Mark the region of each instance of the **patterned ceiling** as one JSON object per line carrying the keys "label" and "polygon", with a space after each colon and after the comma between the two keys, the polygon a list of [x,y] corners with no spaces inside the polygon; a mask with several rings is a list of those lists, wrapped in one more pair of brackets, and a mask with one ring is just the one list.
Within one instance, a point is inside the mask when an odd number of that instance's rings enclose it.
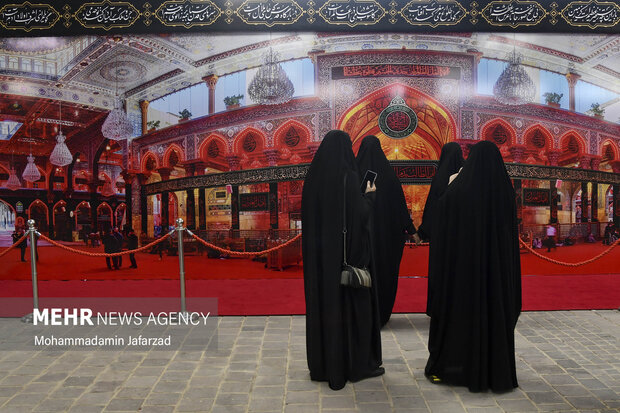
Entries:
{"label": "patterned ceiling", "polygon": [[[485,33],[461,34],[433,34],[289,33],[257,34],[201,34],[86,36],[71,38],[17,38],[0,40],[0,119],[38,124],[37,119],[51,116],[45,108],[58,100],[64,101],[67,112],[62,118],[68,118],[75,109],[86,114],[78,123],[88,126],[111,108],[116,93],[126,96],[128,111],[138,114],[138,100],[152,100],[201,81],[208,74],[223,75],[256,66],[269,45],[277,49],[283,60],[306,57],[310,51],[320,50],[327,52],[372,49],[414,49],[459,52],[478,51],[488,58],[503,59],[514,45],[523,56],[526,64],[562,73],[573,71],[580,74],[584,80],[620,93],[620,35],[519,34]],[[16,100],[23,108],[17,112],[10,107]],[[24,131],[19,131],[12,140],[24,139]],[[43,136],[50,134],[35,128],[35,134]]]}

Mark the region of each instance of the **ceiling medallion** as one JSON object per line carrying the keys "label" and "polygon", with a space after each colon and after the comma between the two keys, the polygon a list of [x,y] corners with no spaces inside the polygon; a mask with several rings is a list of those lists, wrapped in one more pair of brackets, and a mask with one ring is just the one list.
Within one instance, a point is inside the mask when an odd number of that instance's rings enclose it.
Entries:
{"label": "ceiling medallion", "polygon": [[416,113],[408,106],[403,98],[399,96],[395,96],[391,101],[389,105],[380,113],[378,122],[380,130],[389,137],[395,139],[402,139],[412,134],[418,126],[418,119]]}

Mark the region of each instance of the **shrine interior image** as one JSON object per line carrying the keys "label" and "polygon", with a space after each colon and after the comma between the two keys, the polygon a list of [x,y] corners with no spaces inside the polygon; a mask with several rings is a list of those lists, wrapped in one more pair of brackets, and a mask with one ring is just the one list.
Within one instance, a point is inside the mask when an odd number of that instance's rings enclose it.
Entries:
{"label": "shrine interior image", "polygon": [[[523,317],[517,333],[518,366],[532,367],[516,394],[521,402],[512,405],[500,396],[492,398],[494,411],[610,410],[620,408],[620,369],[618,362],[620,287],[620,250],[605,242],[607,225],[620,226],[620,34],[453,33],[275,32],[258,31],[243,33],[196,33],[83,35],[71,37],[0,38],[0,252],[14,243],[13,232],[27,228],[29,219],[44,238],[37,243],[39,295],[43,297],[179,297],[178,218],[191,231],[182,238],[187,297],[217,297],[223,342],[242,347],[248,331],[285,330],[288,381],[307,382],[304,388],[285,387],[292,392],[311,393],[308,411],[332,412],[321,400],[338,395],[308,379],[304,356],[304,293],[301,233],[301,200],[305,174],[325,134],[335,128],[349,133],[355,154],[365,136],[375,134],[400,179],[413,222],[418,227],[443,144],[458,142],[466,159],[471,146],[484,139],[498,146],[516,192],[523,280]],[[393,318],[387,328],[384,361],[407,359],[418,393],[427,390],[422,372],[428,322],[425,312],[429,246],[406,243]],[[400,411],[388,376],[371,380],[331,407],[345,411]],[[1,297],[32,299],[32,266],[28,249],[23,263],[18,247],[4,255],[0,272]],[[577,365],[605,388],[606,393],[565,369],[569,382],[552,383],[535,363],[548,353],[555,369],[565,368],[545,343],[559,351],[595,351],[587,342],[605,352],[597,362],[582,353]],[[104,257],[103,234],[116,227],[126,236],[133,228],[142,247],[173,234],[164,241],[136,253],[137,268],[132,268],[126,255],[118,270],[110,270]],[[265,386],[254,379],[240,382],[229,405],[219,399],[225,385],[219,386],[202,411],[254,411],[250,388]],[[27,397],[33,390],[5,390],[14,383],[0,373],[0,411],[14,407],[44,408]],[[441,410],[427,394],[419,411],[465,411],[480,407],[450,387],[459,408]],[[528,251],[536,238],[545,238],[548,223],[556,227],[558,247]],[[88,399],[82,406],[106,408],[127,389],[119,382],[107,399]],[[387,391],[388,408],[373,410],[371,402],[353,394]],[[566,350],[559,341],[561,325],[585,340]],[[551,401],[532,398],[527,385],[543,385],[553,396]],[[572,403],[567,385],[589,394],[578,396],[592,404]],[[282,392],[281,408],[307,404]],[[211,367],[231,368],[243,363],[224,358]],[[60,411],[80,411],[79,395]],[[127,401],[127,411],[150,407],[146,393],[137,408]],[[166,411],[182,411],[182,394]],[[287,243],[266,255],[251,254]],[[413,325],[411,338],[398,328]],[[0,355],[0,368],[12,364]],[[421,348],[411,349],[408,340],[419,342]],[[262,357],[279,349],[266,346]],[[79,256],[57,244],[85,253]]]}

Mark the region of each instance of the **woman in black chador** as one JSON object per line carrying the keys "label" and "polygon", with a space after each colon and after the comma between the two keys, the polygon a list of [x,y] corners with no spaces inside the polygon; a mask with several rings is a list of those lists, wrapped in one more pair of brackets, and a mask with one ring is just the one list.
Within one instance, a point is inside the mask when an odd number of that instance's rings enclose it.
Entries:
{"label": "woman in black chador", "polygon": [[498,148],[492,142],[482,141],[473,146],[462,170],[437,202],[437,216],[430,246],[429,278],[435,293],[429,308],[431,319],[428,345],[430,356],[424,371],[431,381],[467,386],[471,392],[491,390],[495,392],[509,391],[518,386],[515,365],[514,330],[521,308],[521,275],[516,212],[515,193]]}
{"label": "woman in black chador", "polygon": [[[302,198],[302,240],[306,313],[306,337],[308,366],[312,380],[328,381],[330,388],[337,390],[343,388],[347,380],[354,381],[382,374],[380,327],[374,273],[371,258],[371,221],[374,192],[362,193],[356,164],[349,135],[341,131],[330,131],[323,140],[314,157],[304,183]],[[343,260],[343,224],[345,193],[346,200],[347,262],[354,266],[371,268],[372,288],[353,288],[340,285]],[[346,175],[346,189],[344,184]]]}
{"label": "woman in black chador", "polygon": [[391,315],[396,296],[399,270],[405,242],[408,234],[413,235],[416,231],[408,211],[401,183],[389,163],[381,147],[379,139],[374,136],[366,136],[362,142],[356,159],[359,173],[362,178],[368,169],[377,173],[376,182],[377,187],[373,218],[373,257],[375,261],[380,320],[382,327],[387,323]]}
{"label": "woman in black chador", "polygon": [[442,149],[437,170],[432,180],[431,185],[424,209],[422,221],[418,229],[419,236],[423,239],[429,240],[431,237],[431,232],[435,211],[436,202],[448,186],[450,176],[458,172],[464,162],[461,148],[459,144],[455,142],[451,142],[444,145]]}

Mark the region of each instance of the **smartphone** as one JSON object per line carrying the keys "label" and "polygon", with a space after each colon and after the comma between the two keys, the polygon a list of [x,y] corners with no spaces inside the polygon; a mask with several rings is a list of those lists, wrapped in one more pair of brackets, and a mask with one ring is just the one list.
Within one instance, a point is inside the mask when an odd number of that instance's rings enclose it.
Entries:
{"label": "smartphone", "polygon": [[366,190],[367,186],[367,182],[371,182],[371,186],[375,184],[376,176],[377,178],[377,173],[371,170],[367,170],[361,184],[361,189],[363,194]]}

